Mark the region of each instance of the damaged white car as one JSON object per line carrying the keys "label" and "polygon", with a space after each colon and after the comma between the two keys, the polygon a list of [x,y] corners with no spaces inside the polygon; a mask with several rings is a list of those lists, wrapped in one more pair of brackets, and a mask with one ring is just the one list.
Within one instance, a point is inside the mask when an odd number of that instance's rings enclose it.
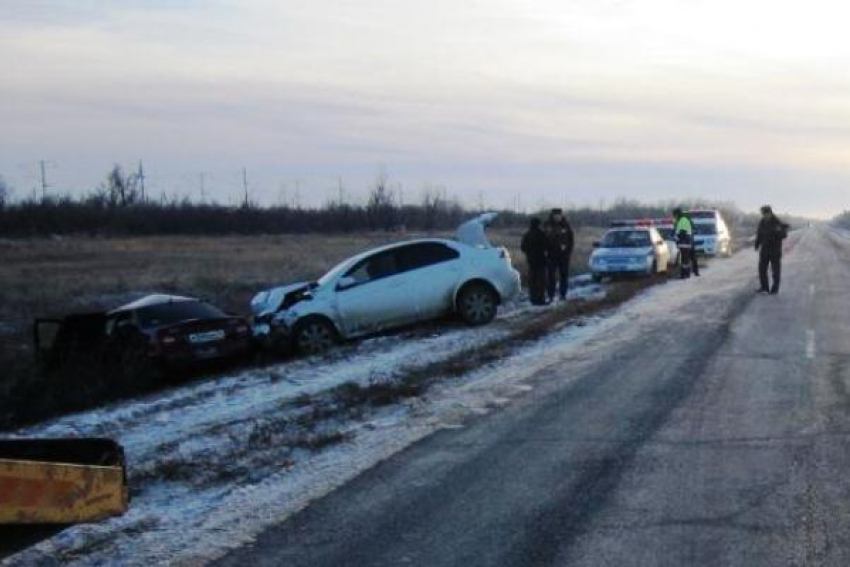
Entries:
{"label": "damaged white car", "polygon": [[396,243],[362,253],[340,263],[316,282],[304,282],[275,288],[258,293],[251,301],[254,335],[265,345],[272,348],[294,348],[308,354],[324,351],[341,339],[349,339],[456,313],[469,325],[483,325],[494,319],[499,304],[515,296],[520,290],[520,275],[512,266],[508,250],[490,245],[483,228],[495,218],[495,213],[487,213],[465,223],[458,230],[456,239],[429,238]]}

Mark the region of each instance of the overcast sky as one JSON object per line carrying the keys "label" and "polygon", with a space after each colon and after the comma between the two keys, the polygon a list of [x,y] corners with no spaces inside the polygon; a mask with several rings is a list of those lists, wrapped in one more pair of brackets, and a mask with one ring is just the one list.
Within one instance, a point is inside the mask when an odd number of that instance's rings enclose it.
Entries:
{"label": "overcast sky", "polygon": [[37,166],[43,158],[51,190],[85,191],[97,185],[114,162],[130,168],[143,159],[152,194],[198,194],[202,171],[207,194],[223,202],[236,198],[244,165],[254,200],[267,203],[293,198],[297,187],[305,204],[317,204],[336,194],[340,178],[348,198],[362,197],[380,170],[403,187],[405,201],[417,199],[424,186],[442,186],[466,200],[501,207],[519,201],[523,207],[560,203],[595,204],[625,197],[651,201],[693,197],[733,200],[748,210],[768,201],[782,210],[827,217],[850,206],[850,4],[844,1],[722,0],[426,0],[112,0],[0,0],[0,173],[22,196],[38,185]]}

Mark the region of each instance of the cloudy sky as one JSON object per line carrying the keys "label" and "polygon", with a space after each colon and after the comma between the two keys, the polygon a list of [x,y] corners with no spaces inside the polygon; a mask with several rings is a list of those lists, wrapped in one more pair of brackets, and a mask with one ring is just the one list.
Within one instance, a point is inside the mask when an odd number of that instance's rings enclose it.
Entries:
{"label": "cloudy sky", "polygon": [[335,194],[341,179],[347,199],[361,198],[381,170],[413,201],[427,186],[441,186],[471,203],[483,199],[488,205],[595,204],[625,197],[651,201],[693,197],[733,200],[748,210],[768,201],[783,210],[827,217],[850,206],[850,6],[845,1],[725,0],[309,0],[0,0],[0,173],[21,197],[38,185],[38,161],[44,159],[51,190],[82,192],[97,185],[114,162],[129,168],[144,159],[151,193],[198,195],[202,172],[207,194],[223,202],[236,198],[245,166],[253,199],[269,203],[301,195],[302,204],[317,204]]}

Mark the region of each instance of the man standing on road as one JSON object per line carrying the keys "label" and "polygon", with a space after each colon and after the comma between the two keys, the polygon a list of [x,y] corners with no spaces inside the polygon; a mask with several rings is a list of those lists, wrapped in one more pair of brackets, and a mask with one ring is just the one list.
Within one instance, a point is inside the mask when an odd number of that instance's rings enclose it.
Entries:
{"label": "man standing on road", "polygon": [[568,288],[569,265],[574,246],[574,234],[572,229],[563,214],[562,208],[554,208],[551,212],[545,226],[545,230],[548,241],[548,284],[547,289],[549,301],[553,301],[555,296],[556,280],[556,274],[559,279],[559,291],[561,300],[566,300]]}
{"label": "man standing on road", "polygon": [[[781,222],[776,216],[768,204],[761,208],[762,217],[758,226],[755,244],[755,248],[759,253],[759,271],[760,287],[756,292],[778,294],[781,277],[781,264],[783,240],[787,237],[789,225]],[[772,272],[773,284],[769,287],[768,272],[769,265]]]}
{"label": "man standing on road", "polygon": [[528,230],[522,238],[521,249],[525,255],[528,268],[529,295],[532,305],[545,305],[546,268],[547,264],[547,253],[548,243],[546,235],[541,228],[541,221],[537,218],[532,218]]}
{"label": "man standing on road", "polygon": [[699,274],[693,242],[694,228],[693,223],[689,216],[685,215],[683,211],[679,206],[672,211],[674,219],[674,233],[680,253],[680,279],[686,279],[690,278],[692,269],[695,276],[699,276]]}

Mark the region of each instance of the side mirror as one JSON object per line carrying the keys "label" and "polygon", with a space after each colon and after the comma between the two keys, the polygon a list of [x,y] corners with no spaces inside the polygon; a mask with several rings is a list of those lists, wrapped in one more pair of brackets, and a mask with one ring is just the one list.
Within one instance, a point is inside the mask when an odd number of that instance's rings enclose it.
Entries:
{"label": "side mirror", "polygon": [[343,276],[338,280],[337,287],[338,290],[343,290],[352,287],[358,283],[353,277],[347,276]]}
{"label": "side mirror", "polygon": [[599,241],[594,241],[592,244],[593,248],[599,248],[601,244]]}

